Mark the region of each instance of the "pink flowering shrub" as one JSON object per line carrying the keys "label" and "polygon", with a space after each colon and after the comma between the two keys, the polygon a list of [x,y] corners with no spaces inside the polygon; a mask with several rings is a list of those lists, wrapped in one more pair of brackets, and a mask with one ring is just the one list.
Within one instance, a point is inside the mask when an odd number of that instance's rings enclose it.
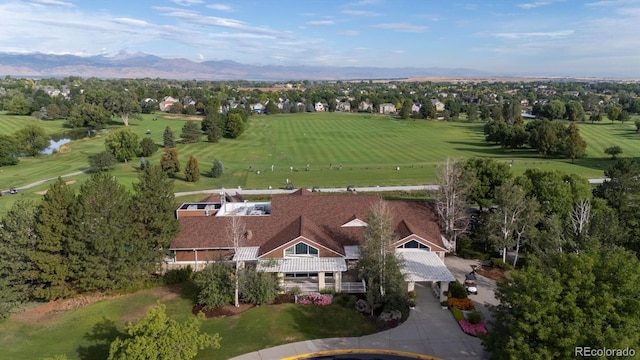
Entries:
{"label": "pink flowering shrub", "polygon": [[298,297],[298,303],[301,304],[310,304],[314,305],[325,306],[331,304],[331,296],[329,295],[315,294],[311,294],[307,295],[303,295]]}
{"label": "pink flowering shrub", "polygon": [[473,324],[466,320],[461,320],[460,319],[459,324],[462,330],[466,333],[473,336],[477,336],[480,334],[486,334],[487,330],[483,322],[482,321],[476,324]]}

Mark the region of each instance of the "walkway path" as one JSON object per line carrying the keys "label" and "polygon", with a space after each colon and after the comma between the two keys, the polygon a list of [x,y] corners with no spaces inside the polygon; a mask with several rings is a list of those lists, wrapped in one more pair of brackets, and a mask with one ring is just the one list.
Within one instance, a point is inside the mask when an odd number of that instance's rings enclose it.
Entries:
{"label": "walkway path", "polygon": [[374,334],[355,338],[336,338],[312,340],[283,345],[262,350],[237,357],[232,360],[270,360],[328,350],[355,349],[382,349],[409,352],[433,356],[448,360],[489,359],[489,354],[483,350],[480,339],[464,334],[451,315],[450,311],[442,309],[431,289],[417,284],[416,289],[418,294],[416,308],[411,310],[408,320],[396,328]]}
{"label": "walkway path", "polygon": [[[239,193],[250,195],[259,195],[282,194],[290,193],[293,190],[275,189],[250,189],[246,190],[239,187],[236,189],[232,188],[228,189],[223,188],[219,189],[213,189],[184,192],[176,192],[175,197],[200,194],[216,194],[221,192],[225,192],[231,195],[235,195]],[[414,191],[419,190],[434,191],[438,189],[439,185],[410,185],[406,186],[387,186],[365,187],[359,187],[355,190],[366,192],[387,191]],[[24,185],[14,187],[18,190],[24,190],[38,186],[57,179],[57,177],[53,177]],[[91,167],[83,170],[59,176],[65,178],[79,175],[91,171]],[[320,188],[320,192],[347,192],[346,188],[342,187],[340,188]],[[602,178],[597,179],[588,179],[589,183],[594,184],[598,184],[603,182],[608,179]],[[1,192],[3,193],[8,192],[8,189]]]}
{"label": "walkway path", "polygon": [[[54,178],[50,178],[38,181],[24,185],[15,187],[18,190],[24,190],[38,186],[44,184],[48,182],[54,181],[59,177],[52,177]],[[88,168],[83,170],[63,175],[59,176],[62,178],[66,178],[83,174],[89,172],[92,168]],[[3,190],[2,193],[8,192],[8,190]]]}

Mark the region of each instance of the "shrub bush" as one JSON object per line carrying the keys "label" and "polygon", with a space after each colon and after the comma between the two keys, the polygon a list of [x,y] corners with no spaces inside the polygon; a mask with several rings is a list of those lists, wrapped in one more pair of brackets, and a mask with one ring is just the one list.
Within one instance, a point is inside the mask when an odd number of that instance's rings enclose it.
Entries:
{"label": "shrub bush", "polygon": [[297,286],[293,286],[289,291],[290,294],[296,296],[301,294],[301,289]]}
{"label": "shrub bush", "polygon": [[458,281],[453,282],[449,282],[449,291],[450,297],[456,298],[459,299],[463,299],[467,298],[467,292],[463,285]]}
{"label": "shrub bush", "polygon": [[193,273],[193,269],[189,266],[185,267],[187,268],[175,269],[169,270],[165,273],[163,278],[164,284],[168,285],[182,283],[189,280]]}
{"label": "shrub bush", "polygon": [[253,271],[245,271],[242,276],[241,295],[244,301],[255,305],[270,304],[276,299],[280,291],[279,281],[275,273],[269,273]]}
{"label": "shrub bush", "polygon": [[329,295],[335,295],[335,290],[328,288],[322,288],[324,289],[320,289],[319,292],[320,294]]}
{"label": "shrub bush", "polygon": [[481,322],[483,318],[482,314],[478,311],[472,311],[467,314],[467,321],[468,321],[472,324],[477,324]]}
{"label": "shrub bush", "polygon": [[513,266],[511,264],[503,262],[501,258],[491,258],[492,266],[496,268],[499,268],[505,270],[512,270],[513,268]]}
{"label": "shrub bush", "polygon": [[489,258],[489,255],[472,249],[464,249],[459,252],[460,257],[464,258],[465,259],[472,259],[485,260]]}
{"label": "shrub bush", "polygon": [[450,309],[456,322],[458,322],[465,319],[464,314],[460,309],[453,307]]}
{"label": "shrub bush", "polygon": [[417,292],[415,291],[409,291],[408,293],[408,297],[411,299],[413,299],[417,298]]}
{"label": "shrub bush", "polygon": [[468,298],[462,299],[452,298],[450,298],[447,300],[449,307],[453,307],[457,308],[461,310],[468,311],[475,310],[475,306],[472,300]]}
{"label": "shrub bush", "polygon": [[346,303],[346,307],[349,308],[354,308],[356,303],[358,300],[358,298],[354,295],[349,295],[348,302]]}

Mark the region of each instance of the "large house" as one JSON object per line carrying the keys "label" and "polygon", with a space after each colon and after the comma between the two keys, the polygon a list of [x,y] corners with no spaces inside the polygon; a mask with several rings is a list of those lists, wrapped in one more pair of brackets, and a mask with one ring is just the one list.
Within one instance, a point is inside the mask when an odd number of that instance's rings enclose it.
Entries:
{"label": "large house", "polygon": [[[359,255],[359,246],[364,241],[363,232],[369,212],[380,199],[374,195],[343,195],[314,193],[301,189],[287,195],[274,195],[270,202],[253,202],[239,201],[225,194],[214,195],[199,203],[184,203],[175,211],[180,224],[180,230],[170,246],[171,256],[167,259],[166,268],[182,267],[189,265],[198,271],[211,262],[223,259],[255,264],[259,271],[277,273],[285,290],[296,286],[305,291],[318,291],[325,288],[346,292],[364,292],[365,283],[358,279],[356,266]],[[442,261],[448,249],[448,243],[439,230],[436,217],[430,205],[424,202],[406,201],[386,201],[393,215],[393,223],[396,238],[394,246],[398,255],[404,259],[404,271],[410,290],[416,282],[429,282],[440,295],[448,288],[448,282],[455,280]],[[235,252],[229,230],[232,222],[239,220],[244,224],[240,247]]]}

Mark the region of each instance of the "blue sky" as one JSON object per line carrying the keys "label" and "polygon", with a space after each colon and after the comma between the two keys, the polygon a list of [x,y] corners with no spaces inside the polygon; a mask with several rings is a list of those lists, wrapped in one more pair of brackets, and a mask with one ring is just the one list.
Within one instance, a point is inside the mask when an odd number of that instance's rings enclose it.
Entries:
{"label": "blue sky", "polygon": [[34,52],[85,55],[143,52],[169,58],[184,58],[196,61],[228,59],[248,64],[313,65],[349,66],[470,68],[494,73],[596,76],[640,77],[640,0],[595,0],[587,1],[555,0],[476,1],[404,0],[237,0],[227,1],[205,0],[109,0],[2,0],[0,7],[0,52]]}

